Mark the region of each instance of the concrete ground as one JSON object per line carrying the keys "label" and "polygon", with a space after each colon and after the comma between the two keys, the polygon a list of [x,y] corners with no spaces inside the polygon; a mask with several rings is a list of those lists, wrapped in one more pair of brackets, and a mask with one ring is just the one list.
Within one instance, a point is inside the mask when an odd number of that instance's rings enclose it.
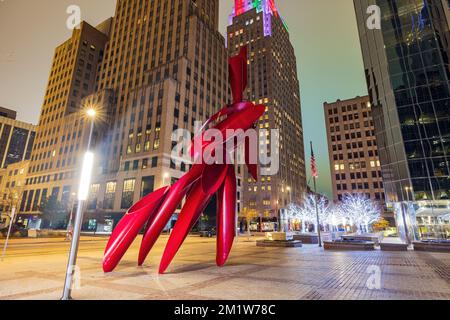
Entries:
{"label": "concrete ground", "polygon": [[[79,258],[80,275],[77,288],[72,295],[76,299],[98,299],[102,300],[117,299],[156,299],[219,300],[223,299],[240,300],[259,299],[263,300],[360,299],[364,300],[395,299],[450,299],[450,254],[410,252],[324,252],[314,245],[306,245],[300,249],[256,248],[255,240],[249,241],[244,236],[236,242],[228,264],[223,268],[215,267],[215,239],[207,239],[193,236],[188,238],[166,275],[157,275],[157,268],[167,237],[163,236],[157,244],[143,268],[136,265],[140,241],[136,241],[114,273],[104,274],[101,268],[102,256],[107,238],[84,237],[80,245]],[[0,299],[24,299],[43,300],[60,298],[64,281],[69,243],[61,239],[13,239],[5,258],[0,264]],[[3,239],[0,244],[3,249]]]}

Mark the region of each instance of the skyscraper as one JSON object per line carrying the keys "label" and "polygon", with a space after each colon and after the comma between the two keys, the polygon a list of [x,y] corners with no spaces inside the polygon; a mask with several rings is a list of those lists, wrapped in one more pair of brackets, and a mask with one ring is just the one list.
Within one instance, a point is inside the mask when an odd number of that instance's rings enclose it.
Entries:
{"label": "skyscraper", "polygon": [[[115,14],[108,24],[97,27],[98,30],[108,30],[102,44],[97,45],[88,40],[87,51],[91,50],[91,45],[101,49],[101,59],[94,58],[97,64],[91,66],[94,78],[94,87],[83,99],[73,102],[74,107],[92,106],[98,110],[101,119],[96,119],[94,140],[96,164],[85,217],[92,229],[107,230],[139,199],[164,185],[169,185],[189,169],[189,163],[175,164],[172,158],[172,133],[178,129],[186,129],[193,133],[195,121],[204,121],[228,102],[228,84],[227,53],[223,36],[218,31],[219,0],[156,0],[152,1],[138,0],[118,0]],[[80,153],[85,151],[85,144],[80,143],[74,146],[73,137],[84,137],[86,132],[86,120],[82,124],[80,114],[73,113],[62,118],[58,135],[65,143],[64,147],[55,150],[64,154],[72,152],[75,159],[81,159]],[[56,175],[50,175],[50,183],[54,186],[53,177],[62,178],[61,186],[52,194],[67,202],[75,191],[77,179],[65,180],[66,174],[61,167],[74,164],[74,160],[61,159],[60,168],[53,167]],[[73,104],[69,101],[62,102],[63,107]],[[76,64],[80,65],[80,59],[74,59]],[[27,201],[24,200],[24,208],[28,208]],[[83,45],[84,41],[78,41],[77,45]],[[36,185],[31,189],[40,189]]]}
{"label": "skyscraper", "polygon": [[32,149],[36,131],[36,126],[16,120],[16,112],[12,110],[0,107],[0,168],[2,169],[7,167],[12,164],[30,159]]}
{"label": "skyscraper", "polygon": [[[364,194],[367,198],[379,203],[380,208],[384,207],[385,198],[378,151],[374,129],[371,104],[368,96],[364,96],[346,100],[339,100],[333,103],[325,103],[324,106],[330,163],[330,167],[332,175],[333,200],[340,201],[348,194]],[[384,216],[387,218],[394,218],[391,216]]]}
{"label": "skyscraper", "polygon": [[47,198],[53,196],[65,203],[69,202],[78,181],[78,170],[81,164],[81,151],[85,149],[88,133],[86,129],[87,122],[81,116],[85,98],[93,93],[95,88],[98,64],[103,58],[105,44],[108,38],[108,31],[109,19],[97,29],[85,22],[73,31],[72,37],[60,45],[55,50],[52,65],[33,147],[24,191],[18,213],[22,215],[24,219],[31,219],[34,214],[40,214],[40,204]]}
{"label": "skyscraper", "polygon": [[[370,99],[373,106],[373,113],[387,201],[393,206],[396,212],[399,231],[406,240],[413,240],[419,238],[450,238],[450,168],[449,164],[450,134],[449,37],[450,13],[448,1],[440,0],[419,0],[403,1],[381,0],[354,0]],[[366,21],[369,17],[367,13],[369,5],[378,5],[381,10],[381,30],[368,28]]]}
{"label": "skyscraper", "polygon": [[109,142],[105,151],[109,162],[102,175],[96,177],[93,181],[89,208],[93,218],[98,210],[108,213],[123,213],[142,197],[161,187],[173,183],[190,167],[188,163],[176,164],[172,158],[172,133],[178,129],[186,129],[193,133],[196,120],[203,122],[227,103],[228,92],[227,73],[227,55],[224,38],[218,31],[218,20],[219,0],[205,0],[199,1],[183,0],[131,1],[118,1],[110,38],[105,51],[105,57],[99,73],[98,90],[112,88],[115,93],[115,102],[105,140]]}
{"label": "skyscraper", "polygon": [[[249,77],[246,98],[251,101],[267,106],[267,112],[258,124],[259,129],[280,129],[279,154],[271,156],[279,156],[280,167],[277,174],[266,176],[262,175],[257,182],[252,180],[248,175],[244,176],[242,200],[240,211],[247,210],[255,211],[261,217],[278,217],[280,209],[284,208],[291,202],[300,202],[306,189],[305,159],[299,85],[295,53],[289,38],[289,33],[285,23],[281,17],[273,0],[266,0],[250,1],[236,0],[227,33],[229,55],[236,55],[242,46],[248,46]],[[266,142],[270,151],[271,138],[269,134]]]}

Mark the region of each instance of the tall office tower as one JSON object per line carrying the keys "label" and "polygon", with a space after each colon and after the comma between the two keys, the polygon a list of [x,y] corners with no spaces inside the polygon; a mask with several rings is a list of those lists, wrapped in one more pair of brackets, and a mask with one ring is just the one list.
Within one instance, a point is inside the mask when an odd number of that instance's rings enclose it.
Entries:
{"label": "tall office tower", "polygon": [[16,111],[0,107],[0,168],[2,169],[7,167],[12,164],[30,159],[31,153],[36,131],[36,126],[16,120]]}
{"label": "tall office tower", "polygon": [[[449,32],[450,11],[448,1],[440,0],[429,1],[425,0],[400,1],[384,0],[372,1],[364,0],[354,0],[370,99],[373,106],[373,113],[387,202],[393,205],[396,212],[398,226],[403,238],[410,241],[419,238],[450,238],[450,169],[449,165],[450,137]],[[369,5],[378,5],[381,10],[381,29],[368,29],[366,21],[369,17],[367,13]]]}
{"label": "tall office tower", "polygon": [[[82,157],[79,153],[86,148],[88,130],[82,130],[86,125],[86,121],[81,117],[82,111],[85,107],[83,99],[95,91],[97,66],[103,57],[104,47],[108,38],[106,34],[84,22],[73,32],[70,39],[58,46],[55,51],[46,91],[37,130],[29,166],[25,189],[23,193],[19,213],[27,220],[40,213],[40,205],[48,197],[52,195],[66,203],[75,191],[79,176],[78,172]],[[100,26],[102,31],[107,32],[108,20]],[[69,135],[68,131],[73,131]]]}
{"label": "tall office tower", "polygon": [[[244,180],[242,206],[241,211],[252,211],[261,217],[278,217],[280,209],[284,208],[291,202],[300,202],[306,190],[305,159],[299,85],[295,53],[289,38],[289,34],[284,22],[280,16],[273,0],[245,1],[236,0],[228,29],[228,48],[230,56],[236,54],[242,46],[248,46],[249,79],[246,94],[246,98],[250,101],[267,106],[267,112],[257,125],[259,129],[280,129],[279,155],[280,168],[277,174],[270,176],[261,176],[258,182],[253,181],[247,174]],[[270,136],[267,136],[268,151],[270,148]],[[272,157],[279,156],[272,153]]]}
{"label": "tall office tower", "polygon": [[[385,198],[378,151],[374,129],[371,104],[368,96],[333,102],[331,103],[324,103],[324,107],[326,123],[328,146],[332,177],[333,199],[340,202],[347,194],[363,194],[368,198],[378,202],[381,209],[385,206]],[[392,219],[392,216],[385,214],[385,217]]]}
{"label": "tall office tower", "polygon": [[[89,202],[87,218],[101,225],[117,222],[123,213],[142,197],[163,186],[171,184],[189,169],[189,163],[174,163],[171,151],[175,144],[172,140],[172,133],[178,129],[188,129],[193,135],[196,121],[203,122],[228,102],[228,78],[227,55],[224,38],[218,31],[219,0],[157,0],[153,1],[137,0],[122,0],[117,2],[116,12],[112,25],[110,41],[106,44],[105,57],[99,72],[98,90],[110,89],[114,91],[115,104],[110,116],[109,128],[105,132],[105,140],[109,143],[105,151],[109,161],[102,174],[94,178]],[[103,212],[103,219],[99,212]]]}
{"label": "tall office tower", "polygon": [[13,110],[7,108],[1,107],[0,108],[0,117],[3,117],[15,120],[17,116],[17,112]]}

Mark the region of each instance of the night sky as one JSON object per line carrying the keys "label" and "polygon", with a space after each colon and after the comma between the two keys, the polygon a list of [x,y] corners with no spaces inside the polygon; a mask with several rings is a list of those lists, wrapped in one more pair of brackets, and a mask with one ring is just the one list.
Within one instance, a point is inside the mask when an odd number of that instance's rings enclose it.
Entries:
{"label": "night sky", "polygon": [[[367,94],[352,0],[277,0],[279,11],[286,20],[296,52],[300,80],[307,159],[309,167],[309,141],[313,139],[320,177],[319,192],[331,194],[331,184],[323,110],[323,103]],[[116,0],[0,0],[0,106],[18,110],[18,119],[26,122],[37,123],[49,74],[54,48],[69,37],[72,32],[66,28],[67,13],[66,8],[70,5],[75,4],[80,6],[83,19],[94,25],[113,15]],[[221,33],[225,32],[229,14],[234,1],[230,0],[220,0],[221,20],[220,25]]]}

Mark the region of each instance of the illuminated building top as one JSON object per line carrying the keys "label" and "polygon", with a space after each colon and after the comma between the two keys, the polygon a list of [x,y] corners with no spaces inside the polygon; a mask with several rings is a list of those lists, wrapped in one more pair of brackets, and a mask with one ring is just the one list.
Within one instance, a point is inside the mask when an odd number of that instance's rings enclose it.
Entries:
{"label": "illuminated building top", "polygon": [[274,0],[235,0],[235,5],[234,9],[233,16],[238,16],[250,10],[255,9],[259,12],[263,11],[265,13],[269,13],[273,15],[278,15],[278,11],[276,6]]}
{"label": "illuminated building top", "polygon": [[232,19],[247,12],[251,10],[256,9],[258,13],[263,12],[264,30],[264,35],[269,37],[272,33],[271,16],[279,17],[279,13],[276,5],[274,0],[235,0],[235,5],[232,13],[230,17],[230,24],[232,24]]}

